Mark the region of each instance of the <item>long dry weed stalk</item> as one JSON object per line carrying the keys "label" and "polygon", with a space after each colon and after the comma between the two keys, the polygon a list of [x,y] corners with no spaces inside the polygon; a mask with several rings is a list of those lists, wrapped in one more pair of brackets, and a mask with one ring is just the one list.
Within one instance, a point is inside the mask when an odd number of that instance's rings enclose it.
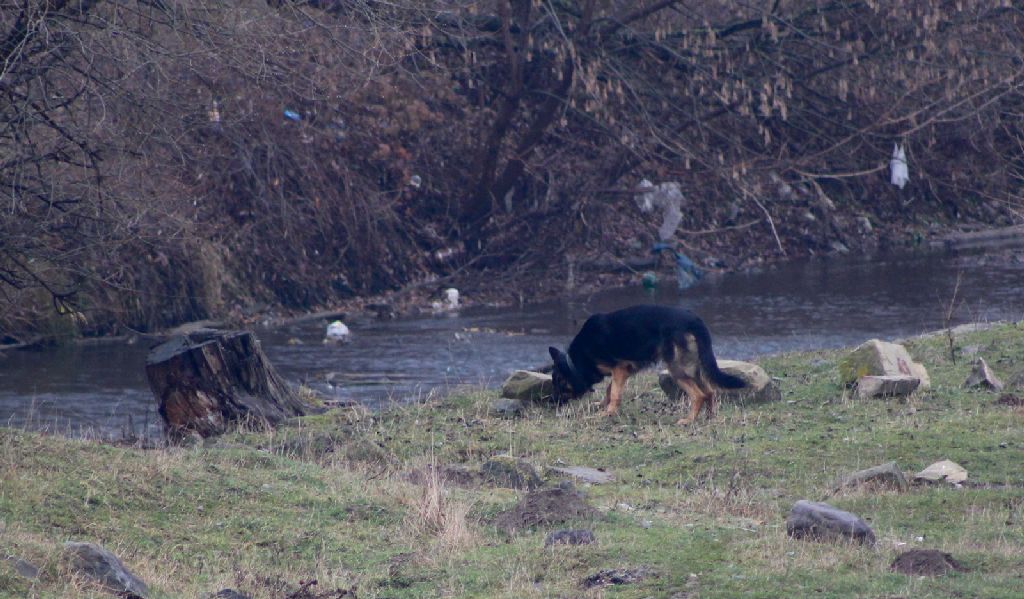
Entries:
{"label": "long dry weed stalk", "polygon": [[424,476],[419,496],[415,499],[405,520],[406,529],[418,539],[427,538],[436,540],[439,553],[446,554],[470,547],[475,543],[476,536],[470,526],[467,518],[472,506],[468,503],[454,499],[436,462],[432,458],[429,464],[423,467]]}

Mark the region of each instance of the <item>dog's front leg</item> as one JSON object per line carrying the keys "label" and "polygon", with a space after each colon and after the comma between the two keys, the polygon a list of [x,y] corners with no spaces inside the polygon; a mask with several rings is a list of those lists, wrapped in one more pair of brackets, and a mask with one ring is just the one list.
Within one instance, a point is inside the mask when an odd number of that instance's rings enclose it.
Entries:
{"label": "dog's front leg", "polygon": [[621,401],[622,394],[627,380],[630,374],[626,369],[617,368],[612,371],[612,380],[608,388],[608,396],[606,404],[606,416],[614,416],[618,411]]}

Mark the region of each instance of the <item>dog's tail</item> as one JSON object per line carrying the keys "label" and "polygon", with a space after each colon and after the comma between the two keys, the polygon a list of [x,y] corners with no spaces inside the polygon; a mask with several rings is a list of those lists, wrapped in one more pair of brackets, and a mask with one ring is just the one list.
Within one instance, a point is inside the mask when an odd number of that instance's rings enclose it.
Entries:
{"label": "dog's tail", "polygon": [[701,369],[710,382],[720,388],[727,389],[738,389],[748,386],[742,378],[726,373],[719,369],[712,347],[710,334],[706,327],[700,326],[695,332]]}

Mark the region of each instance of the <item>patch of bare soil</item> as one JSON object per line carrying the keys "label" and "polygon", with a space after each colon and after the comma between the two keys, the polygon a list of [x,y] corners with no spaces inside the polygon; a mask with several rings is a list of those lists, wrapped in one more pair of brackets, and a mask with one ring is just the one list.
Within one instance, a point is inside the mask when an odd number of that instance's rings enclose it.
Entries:
{"label": "patch of bare soil", "polygon": [[943,575],[951,571],[966,571],[966,569],[949,554],[937,550],[915,549],[899,554],[891,565],[891,570],[909,575],[926,576],[936,576]]}
{"label": "patch of bare soil", "polygon": [[328,590],[321,592],[317,592],[313,589],[319,582],[312,578],[311,580],[299,582],[299,588],[294,591],[284,595],[283,599],[355,599],[357,596],[355,589],[340,589]]}
{"label": "patch of bare soil", "polygon": [[610,569],[602,570],[585,578],[581,584],[586,588],[603,587],[607,586],[629,584],[653,576],[657,576],[655,572],[645,566],[641,566],[637,568],[627,569]]}
{"label": "patch of bare soil", "polygon": [[542,525],[561,524],[569,521],[592,518],[597,515],[596,510],[587,504],[582,495],[569,485],[537,490],[526,494],[519,503],[510,510],[499,515],[494,522],[497,527],[509,533]]}
{"label": "patch of bare soil", "polygon": [[996,402],[1000,405],[1019,407],[1024,406],[1024,398],[1015,394],[1005,393],[1000,396]]}

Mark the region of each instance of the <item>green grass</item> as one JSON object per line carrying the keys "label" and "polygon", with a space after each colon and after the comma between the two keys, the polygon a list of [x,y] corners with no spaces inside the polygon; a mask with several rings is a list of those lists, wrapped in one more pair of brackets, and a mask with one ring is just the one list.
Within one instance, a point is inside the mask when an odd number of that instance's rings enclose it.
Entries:
{"label": "green grass", "polygon": [[[970,359],[951,361],[945,336],[907,341],[911,354],[929,368],[933,387],[906,400],[857,400],[840,386],[836,364],[845,351],[780,355],[758,361],[782,387],[783,401],[757,406],[723,405],[714,420],[684,429],[673,424],[684,408],[665,399],[651,374],[631,380],[620,416],[599,417],[585,401],[560,410],[535,406],[521,419],[503,421],[488,414],[495,393],[476,389],[459,390],[446,400],[373,414],[351,409],[304,419],[272,433],[238,432],[196,447],[144,450],[0,429],[0,557],[12,553],[43,569],[35,582],[18,576],[11,561],[0,561],[0,597],[108,597],[75,578],[61,559],[60,547],[67,540],[98,542],[114,552],[161,597],[199,597],[229,586],[260,598],[283,597],[302,580],[318,579],[318,589],[355,588],[359,597],[737,597],[1015,597],[1024,581],[1024,409],[997,405],[997,393],[962,389]],[[591,527],[598,541],[591,546],[543,548],[544,537],[557,526],[508,534],[493,526],[495,516],[514,505],[522,492],[485,486],[459,487],[408,475],[435,465],[459,465],[472,470],[499,453],[524,458],[544,474],[546,466],[564,464],[605,468],[616,475],[615,483],[582,488],[598,516],[574,525]],[[879,537],[875,548],[791,540],[785,534],[785,514],[798,499],[823,500],[866,518]],[[909,475],[942,458],[958,462],[970,472],[965,487],[914,485],[910,491],[854,489],[833,492],[833,482],[844,474],[894,459]],[[1003,377],[1024,368],[1024,324],[965,334],[956,344],[981,347],[980,353]],[[939,549],[950,553],[970,570],[935,578],[910,577],[888,571],[898,552],[915,547]],[[632,584],[585,590],[580,581],[602,569],[640,567],[655,573]]]}

